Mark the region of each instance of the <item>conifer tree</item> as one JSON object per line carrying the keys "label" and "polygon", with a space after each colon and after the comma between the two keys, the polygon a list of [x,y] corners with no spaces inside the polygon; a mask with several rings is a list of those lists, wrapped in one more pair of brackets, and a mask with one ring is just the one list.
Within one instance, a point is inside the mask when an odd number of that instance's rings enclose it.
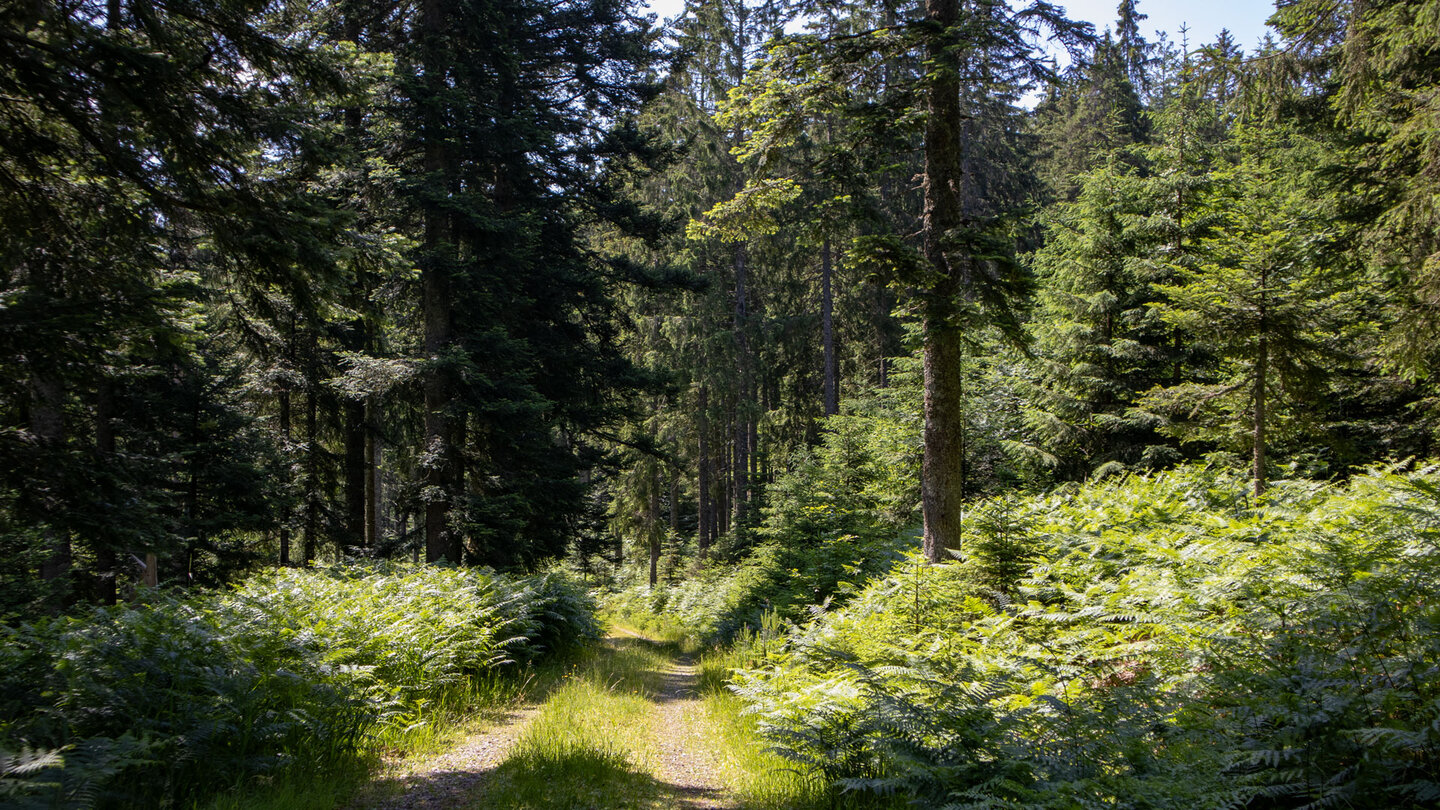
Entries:
{"label": "conifer tree", "polygon": [[1353,139],[1345,163],[1336,169],[1345,174],[1348,218],[1359,220],[1367,238],[1362,252],[1390,288],[1389,327],[1383,354],[1388,365],[1415,379],[1430,378],[1435,361],[1436,335],[1440,333],[1433,303],[1440,285],[1440,208],[1435,204],[1440,179],[1440,95],[1437,90],[1440,62],[1436,33],[1440,28],[1440,4],[1432,0],[1380,0],[1331,4],[1300,2],[1282,7],[1275,18],[1297,48],[1320,51],[1320,58],[1333,68],[1331,99],[1340,129]]}
{"label": "conifer tree", "polygon": [[1025,38],[1042,24],[1073,44],[1079,30],[1046,4],[1013,10],[1003,3],[927,0],[925,20],[930,29],[923,43],[932,69],[925,88],[926,104],[924,203],[921,223],[922,265],[918,295],[923,344],[925,445],[922,469],[923,552],[934,563],[959,546],[963,520],[964,452],[961,368],[967,334],[988,321],[1010,334],[1017,334],[1022,277],[1013,259],[1013,242],[1005,227],[1021,196],[1022,183],[1009,134],[1019,89],[1045,75],[1045,65]]}
{"label": "conifer tree", "polygon": [[1160,316],[1194,340],[1205,342],[1221,361],[1217,377],[1154,389],[1145,395],[1144,405],[1173,418],[1170,429],[1185,439],[1248,447],[1256,496],[1266,491],[1271,446],[1313,410],[1303,405],[1323,398],[1327,379],[1344,361],[1343,339],[1362,291],[1353,282],[1326,264],[1319,207],[1302,182],[1299,166],[1313,161],[1319,147],[1290,131],[1244,129],[1237,136],[1243,158],[1235,168],[1217,172],[1213,206],[1217,220],[1214,233],[1201,241],[1201,261],[1197,266],[1176,266],[1176,281],[1159,287],[1165,297]]}
{"label": "conifer tree", "polygon": [[1027,407],[1027,421],[1047,461],[1065,479],[1083,478],[1097,470],[1163,466],[1175,458],[1166,441],[1154,430],[1154,419],[1132,408],[1138,394],[1173,378],[1175,355],[1172,330],[1162,322],[1153,306],[1159,299],[1151,256],[1166,246],[1150,226],[1149,214],[1166,203],[1160,188],[1116,156],[1104,166],[1082,176],[1078,200],[1060,204],[1049,214],[1045,244],[1032,257],[1039,287],[1037,308],[1031,323],[1038,378]]}
{"label": "conifer tree", "polygon": [[625,3],[600,0],[557,7],[525,0],[482,2],[427,0],[415,21],[414,39],[403,53],[405,117],[414,124],[410,155],[417,172],[408,193],[420,218],[424,335],[426,558],[516,564],[563,551],[572,523],[585,506],[579,472],[587,464],[584,437],[616,420],[623,400],[606,394],[637,383],[633,370],[615,349],[609,279],[625,272],[589,250],[580,237],[586,223],[626,222],[630,208],[607,191],[605,167],[628,148],[620,127],[650,94],[646,71],[653,57],[650,33]]}
{"label": "conifer tree", "polygon": [[[200,526],[206,487],[199,432],[175,430],[177,423],[206,424],[209,415],[238,431],[233,370],[202,348],[203,307],[225,302],[264,312],[267,290],[278,289],[304,309],[314,305],[306,283],[331,269],[337,218],[290,173],[273,171],[281,155],[314,166],[306,122],[314,108],[314,95],[342,87],[338,65],[307,42],[282,40],[297,22],[282,8],[260,3],[137,3],[117,0],[104,3],[14,3],[0,10],[0,33],[7,55],[0,67],[0,127],[5,287],[16,306],[5,307],[5,376],[29,393],[21,400],[7,393],[7,422],[20,442],[3,441],[7,472],[40,468],[36,481],[0,483],[0,490],[24,494],[5,509],[21,525],[49,537],[54,549],[42,572],[64,586],[73,558],[104,581],[102,599],[113,598],[124,561],[158,553],[159,562],[193,574],[182,550],[208,544],[225,518]],[[189,412],[145,413],[162,398],[146,384],[168,379]],[[35,464],[22,459],[36,449],[60,463]]]}
{"label": "conifer tree", "polygon": [[[1107,31],[1084,62],[1072,68],[1064,82],[1053,89],[1035,111],[1036,124],[1040,141],[1039,174],[1054,195],[1062,201],[1073,201],[1079,193],[1079,178],[1092,169],[1114,158],[1133,159],[1128,147],[1147,142],[1149,127],[1125,48],[1134,46],[1113,40]],[[1146,72],[1141,78],[1146,85],[1151,83]]]}
{"label": "conifer tree", "polygon": [[1032,49],[1029,37],[1044,28],[1069,45],[1079,45],[1088,30],[1064,19],[1055,8],[1041,2],[1015,11],[1002,3],[929,0],[921,16],[853,34],[797,36],[770,51],[769,62],[783,79],[766,83],[765,92],[805,87],[798,67],[813,68],[815,60],[803,58],[806,53],[842,67],[898,50],[923,54],[926,75],[912,78],[906,95],[924,126],[921,138],[924,166],[919,245],[890,234],[857,239],[853,257],[907,288],[920,320],[924,362],[924,452],[922,488],[926,556],[934,562],[959,545],[964,489],[963,389],[959,379],[966,341],[976,342],[981,328],[991,324],[1019,338],[1018,308],[1023,302],[1024,274],[1014,259],[1013,216],[1024,203],[1026,186],[1018,138],[1018,97],[1033,81],[1052,78],[1046,62]]}
{"label": "conifer tree", "polygon": [[1137,0],[1121,0],[1116,11],[1115,45],[1127,79],[1141,100],[1150,100],[1155,83],[1156,46],[1146,41],[1139,24],[1149,16],[1139,12]]}

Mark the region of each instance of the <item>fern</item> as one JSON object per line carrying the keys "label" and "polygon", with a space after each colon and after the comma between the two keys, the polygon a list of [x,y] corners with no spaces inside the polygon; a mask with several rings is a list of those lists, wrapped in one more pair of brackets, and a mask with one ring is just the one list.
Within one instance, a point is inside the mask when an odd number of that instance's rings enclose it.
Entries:
{"label": "fern", "polygon": [[848,602],[798,626],[733,681],[779,752],[846,790],[907,795],[925,806],[1070,808],[1433,807],[1440,778],[1440,483],[1434,470],[1376,470],[1343,486],[1280,481],[1259,505],[1246,498],[1246,481],[1219,468],[1201,467],[1147,476],[1119,476],[1051,495],[995,501],[979,509],[978,542],[960,563],[932,566],[903,563],[852,594]]}
{"label": "fern", "polygon": [[[143,807],[181,801],[232,786],[241,779],[299,768],[312,772],[348,766],[365,750],[369,736],[381,725],[411,726],[430,707],[455,703],[478,679],[599,631],[585,592],[559,574],[510,579],[489,572],[384,565],[265,573],[229,592],[184,599],[156,593],[149,602],[96,609],[84,615],[9,628],[0,659],[0,740],[20,753],[6,755],[2,789],[53,806],[86,807],[101,803]],[[39,755],[36,750],[63,750],[63,755]]]}

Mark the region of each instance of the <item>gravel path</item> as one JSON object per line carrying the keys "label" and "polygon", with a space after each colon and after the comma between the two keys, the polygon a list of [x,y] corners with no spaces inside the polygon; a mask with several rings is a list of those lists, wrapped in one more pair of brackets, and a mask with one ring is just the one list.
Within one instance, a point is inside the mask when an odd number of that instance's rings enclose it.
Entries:
{"label": "gravel path", "polygon": [[[402,764],[349,806],[349,810],[447,810],[479,806],[497,768],[541,707],[530,705],[515,709],[492,726],[439,755]],[[650,749],[655,756],[644,758],[653,778],[664,787],[664,808],[685,808],[689,810],[732,810],[736,805],[728,796],[705,741],[704,710],[696,690],[697,668],[691,658],[682,655],[660,674],[660,689],[653,699]],[[620,629],[621,634],[639,639],[645,637]]]}
{"label": "gravel path", "polygon": [[732,808],[736,805],[726,797],[724,787],[705,742],[703,727],[703,708],[696,690],[697,669],[691,659],[682,655],[663,675],[663,688],[656,697],[656,715],[653,727],[658,755],[653,776],[672,789],[681,803],[675,806],[700,809]]}

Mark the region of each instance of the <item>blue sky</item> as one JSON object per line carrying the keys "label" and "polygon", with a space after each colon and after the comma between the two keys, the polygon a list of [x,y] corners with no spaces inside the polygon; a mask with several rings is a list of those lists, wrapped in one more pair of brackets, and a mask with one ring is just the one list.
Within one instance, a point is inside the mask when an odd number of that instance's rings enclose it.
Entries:
{"label": "blue sky", "polygon": [[[1191,49],[1212,42],[1222,28],[1228,28],[1236,40],[1247,52],[1255,49],[1265,31],[1265,21],[1274,10],[1273,3],[1265,0],[1193,0],[1189,2],[1176,2],[1164,0],[1139,0],[1139,11],[1149,16],[1142,23],[1142,31],[1148,39],[1155,40],[1155,30],[1168,31],[1171,40],[1178,43],[1180,38],[1179,30],[1182,24],[1188,25],[1188,39]],[[1098,32],[1112,25],[1119,0],[1060,0],[1058,4],[1064,6],[1071,17],[1094,23]],[[683,0],[651,0],[649,8],[663,18],[675,15],[683,6]]]}
{"label": "blue sky", "polygon": [[[1188,25],[1188,38],[1191,49],[1212,42],[1222,28],[1228,28],[1238,44],[1248,52],[1254,50],[1265,33],[1265,20],[1274,12],[1274,3],[1263,0],[1200,0],[1196,2],[1166,2],[1162,0],[1139,0],[1137,8],[1149,17],[1142,22],[1142,33],[1153,42],[1156,30],[1168,31],[1171,41],[1179,43],[1181,24]],[[1070,17],[1093,22],[1098,33],[1108,26],[1113,27],[1118,0],[1060,0],[1057,4],[1065,7]]]}

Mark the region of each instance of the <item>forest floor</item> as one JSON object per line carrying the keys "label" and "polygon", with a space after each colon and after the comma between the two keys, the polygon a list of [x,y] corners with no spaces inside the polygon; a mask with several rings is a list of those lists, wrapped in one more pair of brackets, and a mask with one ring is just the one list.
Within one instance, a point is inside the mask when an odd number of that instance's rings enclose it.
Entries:
{"label": "forest floor", "polygon": [[703,702],[697,691],[697,668],[692,657],[673,644],[660,643],[621,628],[583,656],[540,696],[474,728],[457,744],[432,756],[393,762],[350,806],[350,810],[431,810],[484,807],[511,810],[630,808],[636,810],[737,808],[737,802],[724,784]]}

